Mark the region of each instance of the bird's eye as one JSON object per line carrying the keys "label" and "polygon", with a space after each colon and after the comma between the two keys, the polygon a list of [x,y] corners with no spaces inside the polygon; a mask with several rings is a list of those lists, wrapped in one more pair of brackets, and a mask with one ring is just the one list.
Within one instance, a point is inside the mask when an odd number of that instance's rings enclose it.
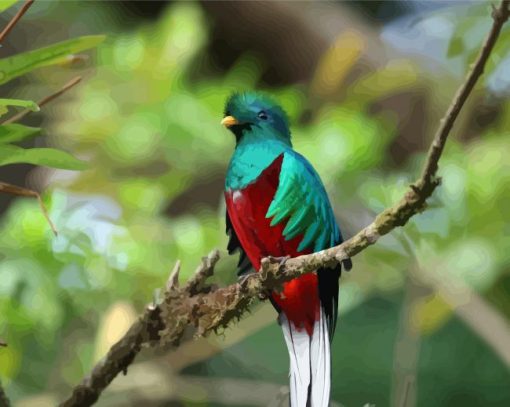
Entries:
{"label": "bird's eye", "polygon": [[268,116],[266,112],[264,111],[260,111],[258,114],[258,118],[262,120],[267,120],[268,118]]}

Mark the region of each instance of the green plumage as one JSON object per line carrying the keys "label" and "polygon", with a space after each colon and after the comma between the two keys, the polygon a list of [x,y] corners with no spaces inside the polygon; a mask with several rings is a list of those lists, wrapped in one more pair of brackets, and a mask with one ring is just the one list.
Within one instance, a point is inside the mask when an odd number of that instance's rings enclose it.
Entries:
{"label": "green plumage", "polygon": [[309,247],[316,251],[330,247],[340,240],[340,234],[324,188],[317,174],[305,158],[294,151],[290,150],[285,152],[279,179],[279,186],[266,215],[267,218],[272,218],[271,224],[275,225],[286,220],[286,226],[283,232],[285,240],[289,240],[299,235],[304,235],[298,248],[299,252]]}
{"label": "green plumage", "polygon": [[231,129],[237,137],[236,148],[230,163],[226,179],[226,190],[241,190],[256,180],[259,175],[280,155],[284,155],[279,178],[279,185],[265,218],[271,218],[271,226],[287,221],[283,234],[286,241],[300,235],[304,235],[298,250],[310,249],[317,251],[337,244],[341,238],[326,192],[319,177],[313,168],[305,158],[293,150],[287,118],[283,110],[271,98],[256,92],[235,93],[226,104],[225,115],[235,117],[240,123]]}

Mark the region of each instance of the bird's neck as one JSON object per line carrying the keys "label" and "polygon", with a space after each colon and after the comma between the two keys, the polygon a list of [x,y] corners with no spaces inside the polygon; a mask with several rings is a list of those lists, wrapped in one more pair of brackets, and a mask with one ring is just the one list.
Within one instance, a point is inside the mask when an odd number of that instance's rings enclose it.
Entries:
{"label": "bird's neck", "polygon": [[238,143],[230,162],[226,177],[225,186],[227,190],[237,190],[242,189],[256,180],[263,170],[265,170],[278,156],[286,151],[293,149],[289,144],[278,140],[264,140],[262,141],[242,141]]}

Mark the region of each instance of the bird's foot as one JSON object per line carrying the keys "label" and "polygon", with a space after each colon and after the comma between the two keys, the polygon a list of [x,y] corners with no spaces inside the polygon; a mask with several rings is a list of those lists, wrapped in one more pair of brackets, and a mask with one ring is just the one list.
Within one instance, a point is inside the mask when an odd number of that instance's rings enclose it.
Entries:
{"label": "bird's foot", "polygon": [[239,276],[238,277],[238,283],[242,285],[243,284],[252,276],[257,273],[253,270],[250,271],[246,272]]}
{"label": "bird's foot", "polygon": [[267,256],[267,257],[271,263],[275,263],[278,264],[278,267],[280,271],[285,264],[291,257],[292,256],[287,255],[285,256]]}
{"label": "bird's foot", "polygon": [[[248,272],[244,273],[238,277],[238,284],[242,285],[250,278],[257,273],[257,272],[253,270]],[[268,299],[270,294],[265,292],[258,294],[258,298],[263,301]]]}

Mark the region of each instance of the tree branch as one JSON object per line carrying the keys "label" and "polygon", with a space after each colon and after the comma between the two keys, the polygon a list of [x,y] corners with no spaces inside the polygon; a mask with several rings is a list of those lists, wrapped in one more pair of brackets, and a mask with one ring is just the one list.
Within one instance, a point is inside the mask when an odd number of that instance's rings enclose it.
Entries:
{"label": "tree branch", "polygon": [[[82,80],[82,76],[77,76],[64,85],[62,88],[50,95],[45,97],[38,102],[37,103],[38,106],[41,107],[52,101],[76,85]],[[29,109],[26,109],[6,120],[2,124],[8,124],[16,122],[22,119],[33,111]]]}
{"label": "tree branch", "polygon": [[211,252],[208,257],[204,258],[195,275],[185,287],[179,288],[176,283],[177,279],[174,272],[165,291],[163,302],[158,306],[148,308],[120,341],[113,346],[104,359],[93,368],[92,373],[79,384],[62,406],[88,406],[94,403],[102,392],[119,372],[124,372],[144,344],[159,344],[170,343],[177,346],[185,331],[191,329],[197,337],[224,328],[235,319],[239,319],[258,295],[267,291],[279,289],[283,283],[305,273],[313,272],[320,267],[333,266],[357,254],[397,227],[405,225],[411,217],[425,209],[426,201],[441,182],[436,176],[438,163],[448,136],[461,109],[483,71],[489,56],[493,49],[502,27],[509,17],[509,0],[503,0],[493,12],[493,25],[472,68],[455,96],[434,137],[420,178],[411,185],[399,202],[379,214],[372,223],[341,245],[315,253],[290,259],[282,266],[270,259],[263,259],[260,271],[238,283],[224,288],[204,287],[205,279],[212,274],[219,255],[217,251]]}
{"label": "tree branch", "polygon": [[144,312],[130,328],[126,334],[115,344],[114,344],[105,357],[96,364],[90,375],[74,388],[71,397],[60,405],[63,406],[90,406],[96,402],[100,394],[120,372],[127,373],[127,369],[136,356],[140,351],[143,344],[159,339],[158,333],[162,328],[161,310],[157,307],[146,307]]}
{"label": "tree branch", "polygon": [[33,4],[34,0],[26,0],[22,7],[9,22],[2,32],[0,34],[0,44],[2,44],[7,36],[17,23],[22,17],[30,7]]}

